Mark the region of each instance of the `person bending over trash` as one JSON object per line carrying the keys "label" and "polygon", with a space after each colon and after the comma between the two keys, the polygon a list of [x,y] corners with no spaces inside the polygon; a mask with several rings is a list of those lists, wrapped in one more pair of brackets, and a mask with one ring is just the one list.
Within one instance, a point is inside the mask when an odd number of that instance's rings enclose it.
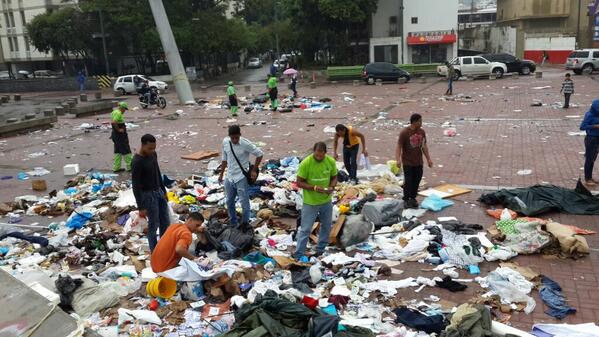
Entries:
{"label": "person bending over trash", "polygon": [[198,234],[199,240],[205,244],[207,241],[205,235],[204,217],[199,212],[189,213],[185,223],[171,224],[158,242],[151,256],[151,264],[152,270],[156,273],[162,272],[173,268],[177,266],[182,257],[192,260],[197,258],[189,252],[189,247],[192,242],[192,232]]}
{"label": "person bending over trash", "polygon": [[346,126],[342,124],[338,124],[335,128],[336,132],[334,139],[334,158],[338,160],[337,146],[339,138],[343,138],[343,158],[345,167],[348,172],[350,181],[358,185],[357,173],[358,163],[357,161],[360,144],[362,145],[362,152],[364,156],[368,156],[368,153],[366,149],[366,144],[364,135],[350,126]]}

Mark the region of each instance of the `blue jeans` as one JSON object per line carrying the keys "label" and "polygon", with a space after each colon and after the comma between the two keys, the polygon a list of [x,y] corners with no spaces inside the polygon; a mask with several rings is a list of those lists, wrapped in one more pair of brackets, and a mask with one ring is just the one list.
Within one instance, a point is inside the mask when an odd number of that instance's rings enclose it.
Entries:
{"label": "blue jeans", "polygon": [[452,94],[453,88],[453,78],[449,78],[448,81],[448,88],[446,93],[451,94]]}
{"label": "blue jeans", "polygon": [[305,254],[306,248],[313,225],[317,217],[320,219],[320,227],[319,238],[317,248],[317,254],[322,253],[325,249],[329,242],[329,236],[332,225],[332,213],[333,207],[331,202],[328,203],[320,205],[311,205],[303,204],[301,212],[301,226],[298,231],[296,236],[297,244],[296,252],[295,252],[294,257],[298,259]]}
{"label": "blue jeans", "polygon": [[599,136],[591,136],[587,135],[584,140],[585,148],[585,159],[584,170],[585,180],[592,180],[594,164],[598,156],[599,148]]}
{"label": "blue jeans", "polygon": [[358,168],[357,160],[359,148],[359,143],[349,148],[343,145],[343,155],[344,163],[345,167],[348,172],[350,180],[357,180],[357,166]]}
{"label": "blue jeans", "polygon": [[239,225],[236,212],[236,198],[239,197],[242,209],[242,224],[246,224],[249,223],[250,215],[249,188],[246,177],[236,183],[233,182],[226,178],[224,180],[224,185],[226,196],[226,201],[230,224],[233,228]]}
{"label": "blue jeans", "polygon": [[148,229],[148,238],[150,250],[153,251],[158,242],[156,232],[158,228],[161,238],[168,228],[170,221],[168,204],[163,191],[159,190],[154,191],[142,191],[141,196],[144,206],[147,211]]}

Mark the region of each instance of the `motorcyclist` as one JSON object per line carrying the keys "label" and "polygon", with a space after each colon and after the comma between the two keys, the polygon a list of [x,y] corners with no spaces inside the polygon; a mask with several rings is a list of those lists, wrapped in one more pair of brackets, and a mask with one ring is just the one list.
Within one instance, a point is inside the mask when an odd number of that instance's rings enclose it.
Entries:
{"label": "motorcyclist", "polygon": [[138,93],[144,97],[144,100],[147,105],[151,104],[151,90],[149,86],[148,81],[144,81],[141,86],[138,92]]}

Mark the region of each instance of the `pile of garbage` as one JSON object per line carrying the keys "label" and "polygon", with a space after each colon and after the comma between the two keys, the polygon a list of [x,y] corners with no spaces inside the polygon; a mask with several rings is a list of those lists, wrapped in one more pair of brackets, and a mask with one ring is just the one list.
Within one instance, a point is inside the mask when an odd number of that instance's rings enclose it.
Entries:
{"label": "pile of garbage", "polygon": [[[590,252],[584,236],[593,232],[537,218],[523,218],[506,208],[488,211],[497,221],[486,231],[481,225],[464,223],[450,216],[428,221],[418,220],[428,211],[438,211],[454,203],[435,194],[425,198],[420,209],[404,209],[401,200],[403,180],[395,163],[372,165],[357,172],[364,183],[353,185],[343,182],[345,174],[342,170],[334,196],[333,227],[330,238],[332,244],[322,256],[293,259],[296,227],[302,206],[302,195],[295,182],[300,158],[289,157],[264,163],[257,185],[250,187],[252,230],[246,232],[228,226],[224,191],[216,175],[194,176],[179,180],[164,179],[167,186],[171,222],[175,223],[190,212],[203,212],[212,247],[194,243],[190,249],[198,260],[182,259],[176,268],[155,274],[150,267],[146,219],[139,217],[129,182],[117,182],[113,176],[94,172],[70,179],[62,190],[52,192],[46,197],[22,196],[0,206],[0,213],[13,223],[0,225],[0,264],[3,269],[66,311],[77,313],[81,325],[108,336],[150,336],[223,336],[227,337],[280,336],[374,336],[403,337],[492,335],[532,336],[507,325],[510,311],[532,312],[537,304],[531,294],[536,291],[549,308],[547,315],[561,319],[577,310],[568,305],[558,283],[530,268],[507,262],[519,254],[550,253],[579,259]],[[465,292],[480,285],[484,290],[482,296],[474,293],[468,303],[455,303],[442,299],[447,292]],[[27,225],[21,223],[29,216],[66,217],[66,221]],[[426,275],[405,277],[401,265],[420,262]],[[485,276],[481,272],[481,264],[498,261],[499,265]],[[424,288],[435,288],[435,295],[417,298]],[[555,331],[563,326],[539,325],[537,331]],[[587,325],[570,325],[569,329],[593,330]],[[316,243],[318,231],[315,225],[310,241]]]}

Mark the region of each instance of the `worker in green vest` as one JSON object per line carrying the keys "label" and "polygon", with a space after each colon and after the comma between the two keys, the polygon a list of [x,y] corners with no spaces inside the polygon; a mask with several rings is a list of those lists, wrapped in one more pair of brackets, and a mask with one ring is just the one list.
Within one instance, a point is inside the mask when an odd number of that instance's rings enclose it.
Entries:
{"label": "worker in green vest", "polygon": [[275,111],[278,107],[278,96],[277,81],[276,76],[270,75],[267,84],[267,85],[269,97],[271,101],[271,107],[272,111]]}
{"label": "worker in green vest", "polygon": [[228,81],[227,93],[229,100],[231,111],[231,115],[234,117],[238,116],[238,102],[236,94],[236,89],[235,89],[233,81]]}
{"label": "worker in green vest", "polygon": [[132,155],[129,143],[128,135],[126,129],[126,125],[124,119],[124,114],[127,109],[128,111],[128,104],[125,102],[120,102],[115,110],[112,111],[111,118],[112,131],[111,138],[114,144],[114,157],[113,170],[115,173],[122,172],[121,163],[124,156],[127,171],[131,171]]}

